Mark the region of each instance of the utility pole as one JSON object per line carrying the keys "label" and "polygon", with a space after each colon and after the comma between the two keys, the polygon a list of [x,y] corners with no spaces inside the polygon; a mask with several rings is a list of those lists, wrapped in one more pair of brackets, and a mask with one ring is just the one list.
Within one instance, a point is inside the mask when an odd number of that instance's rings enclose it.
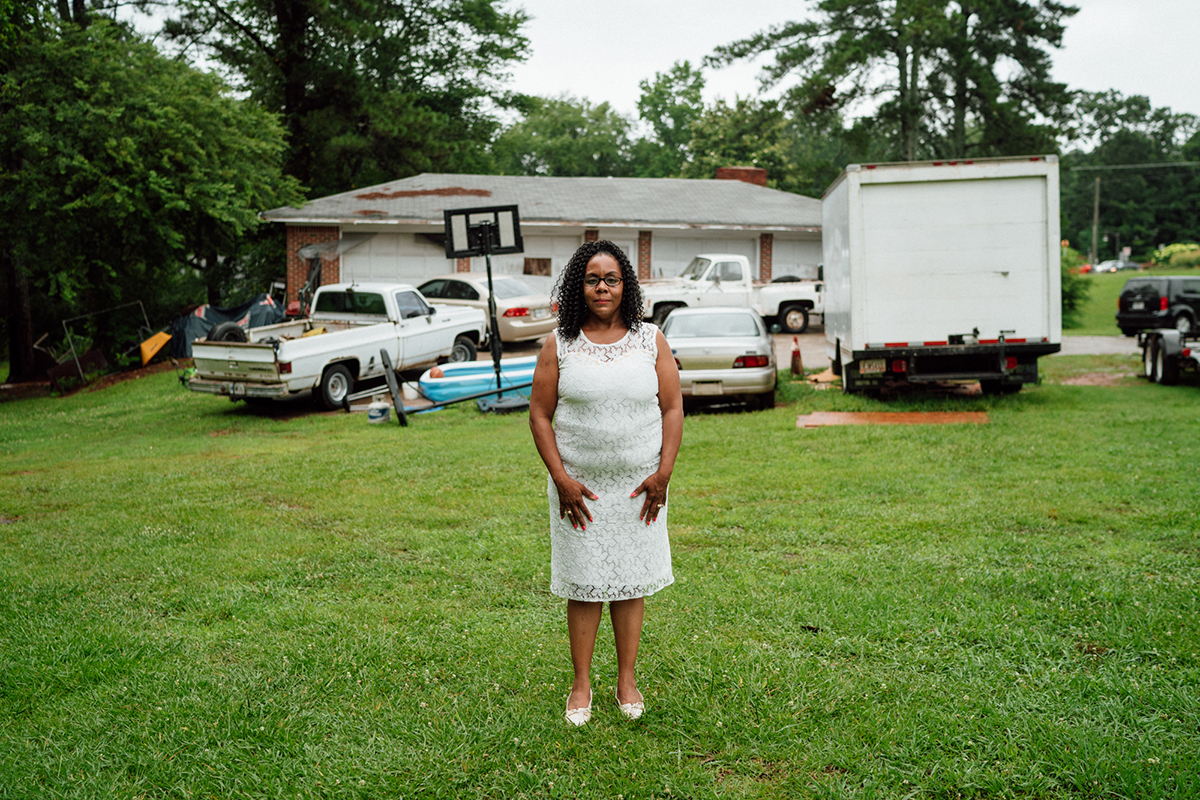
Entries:
{"label": "utility pole", "polygon": [[1097,263],[1098,251],[1099,221],[1100,176],[1098,176],[1095,180],[1094,202],[1093,223],[1090,262],[1094,269]]}

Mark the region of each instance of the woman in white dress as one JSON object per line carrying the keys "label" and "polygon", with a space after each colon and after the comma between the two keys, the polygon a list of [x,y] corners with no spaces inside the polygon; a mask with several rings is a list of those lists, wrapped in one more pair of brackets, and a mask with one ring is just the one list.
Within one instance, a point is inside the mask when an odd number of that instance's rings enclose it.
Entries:
{"label": "woman in white dress", "polygon": [[551,540],[551,592],[567,599],[567,617],[574,681],[566,705],[566,719],[578,726],[590,720],[592,700],[590,668],[604,601],[609,603],[618,663],[616,702],[626,718],[637,719],[645,708],[634,671],[642,627],[645,597],[673,582],[667,528],[667,489],[682,437],[683,410],[677,367],[665,338],[653,324],[642,321],[642,299],[635,272],[621,249],[609,241],[586,242],[570,260],[555,288],[559,326],[548,338],[538,358],[530,402],[530,424],[536,446],[549,471],[548,491]]}

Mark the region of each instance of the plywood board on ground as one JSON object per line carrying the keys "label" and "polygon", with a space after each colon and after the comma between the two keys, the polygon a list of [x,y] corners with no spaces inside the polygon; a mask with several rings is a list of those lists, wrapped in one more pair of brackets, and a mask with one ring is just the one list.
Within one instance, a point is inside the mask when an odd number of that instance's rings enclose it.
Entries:
{"label": "plywood board on ground", "polygon": [[841,425],[904,425],[985,424],[990,421],[987,412],[815,412],[807,415],[800,415],[797,419],[797,428],[812,428]]}

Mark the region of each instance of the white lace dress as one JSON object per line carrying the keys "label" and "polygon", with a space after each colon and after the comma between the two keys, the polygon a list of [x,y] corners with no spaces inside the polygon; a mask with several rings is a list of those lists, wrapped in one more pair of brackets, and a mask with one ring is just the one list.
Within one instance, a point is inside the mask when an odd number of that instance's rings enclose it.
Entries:
{"label": "white lace dress", "polygon": [[599,500],[584,499],[593,517],[586,530],[573,528],[568,519],[560,518],[558,492],[552,480],[548,481],[551,546],[551,592],[558,596],[581,601],[625,600],[650,595],[673,582],[667,528],[667,506],[660,510],[656,521],[647,526],[639,516],[645,497],[629,498],[632,491],[659,468],[662,446],[662,420],[658,397],[656,327],[646,322],[614,344],[594,344],[582,333],[574,341],[563,341],[556,332],[559,374],[557,407],[554,422],[557,447],[567,474],[599,496]]}

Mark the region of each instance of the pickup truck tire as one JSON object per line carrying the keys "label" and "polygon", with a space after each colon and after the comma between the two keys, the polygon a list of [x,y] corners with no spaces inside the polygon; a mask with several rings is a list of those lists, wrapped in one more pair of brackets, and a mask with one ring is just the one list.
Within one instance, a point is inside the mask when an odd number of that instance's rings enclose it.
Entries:
{"label": "pickup truck tire", "polygon": [[676,308],[687,307],[683,304],[677,303],[659,303],[654,307],[654,311],[652,317],[652,323],[661,328],[669,316]]}
{"label": "pickup truck tire", "polygon": [[809,322],[809,313],[807,308],[797,305],[789,305],[780,310],[778,318],[780,327],[785,333],[797,334],[804,333],[807,329]]}
{"label": "pickup truck tire", "polygon": [[474,361],[477,357],[477,349],[475,343],[467,336],[460,335],[455,338],[451,353],[447,359],[448,363],[457,363]]}
{"label": "pickup truck tire", "polygon": [[1137,335],[1139,329],[1133,328],[1128,328],[1122,327],[1120,330],[1123,335],[1127,337],[1132,337]]}
{"label": "pickup truck tire", "polygon": [[1174,385],[1178,383],[1180,370],[1178,357],[1166,355],[1162,346],[1158,344],[1155,349],[1155,381],[1162,385]]}
{"label": "pickup truck tire", "polygon": [[233,321],[226,321],[217,324],[211,329],[206,337],[207,341],[226,342],[239,342],[243,343],[248,342],[248,336],[245,329]]}
{"label": "pickup truck tire", "polygon": [[1186,336],[1192,333],[1195,329],[1195,323],[1190,314],[1186,312],[1180,312],[1174,319],[1173,326],[1182,334]]}
{"label": "pickup truck tire", "polygon": [[328,367],[322,377],[318,392],[321,403],[329,410],[337,410],[343,408],[343,400],[352,392],[354,381],[348,368],[340,363]]}

